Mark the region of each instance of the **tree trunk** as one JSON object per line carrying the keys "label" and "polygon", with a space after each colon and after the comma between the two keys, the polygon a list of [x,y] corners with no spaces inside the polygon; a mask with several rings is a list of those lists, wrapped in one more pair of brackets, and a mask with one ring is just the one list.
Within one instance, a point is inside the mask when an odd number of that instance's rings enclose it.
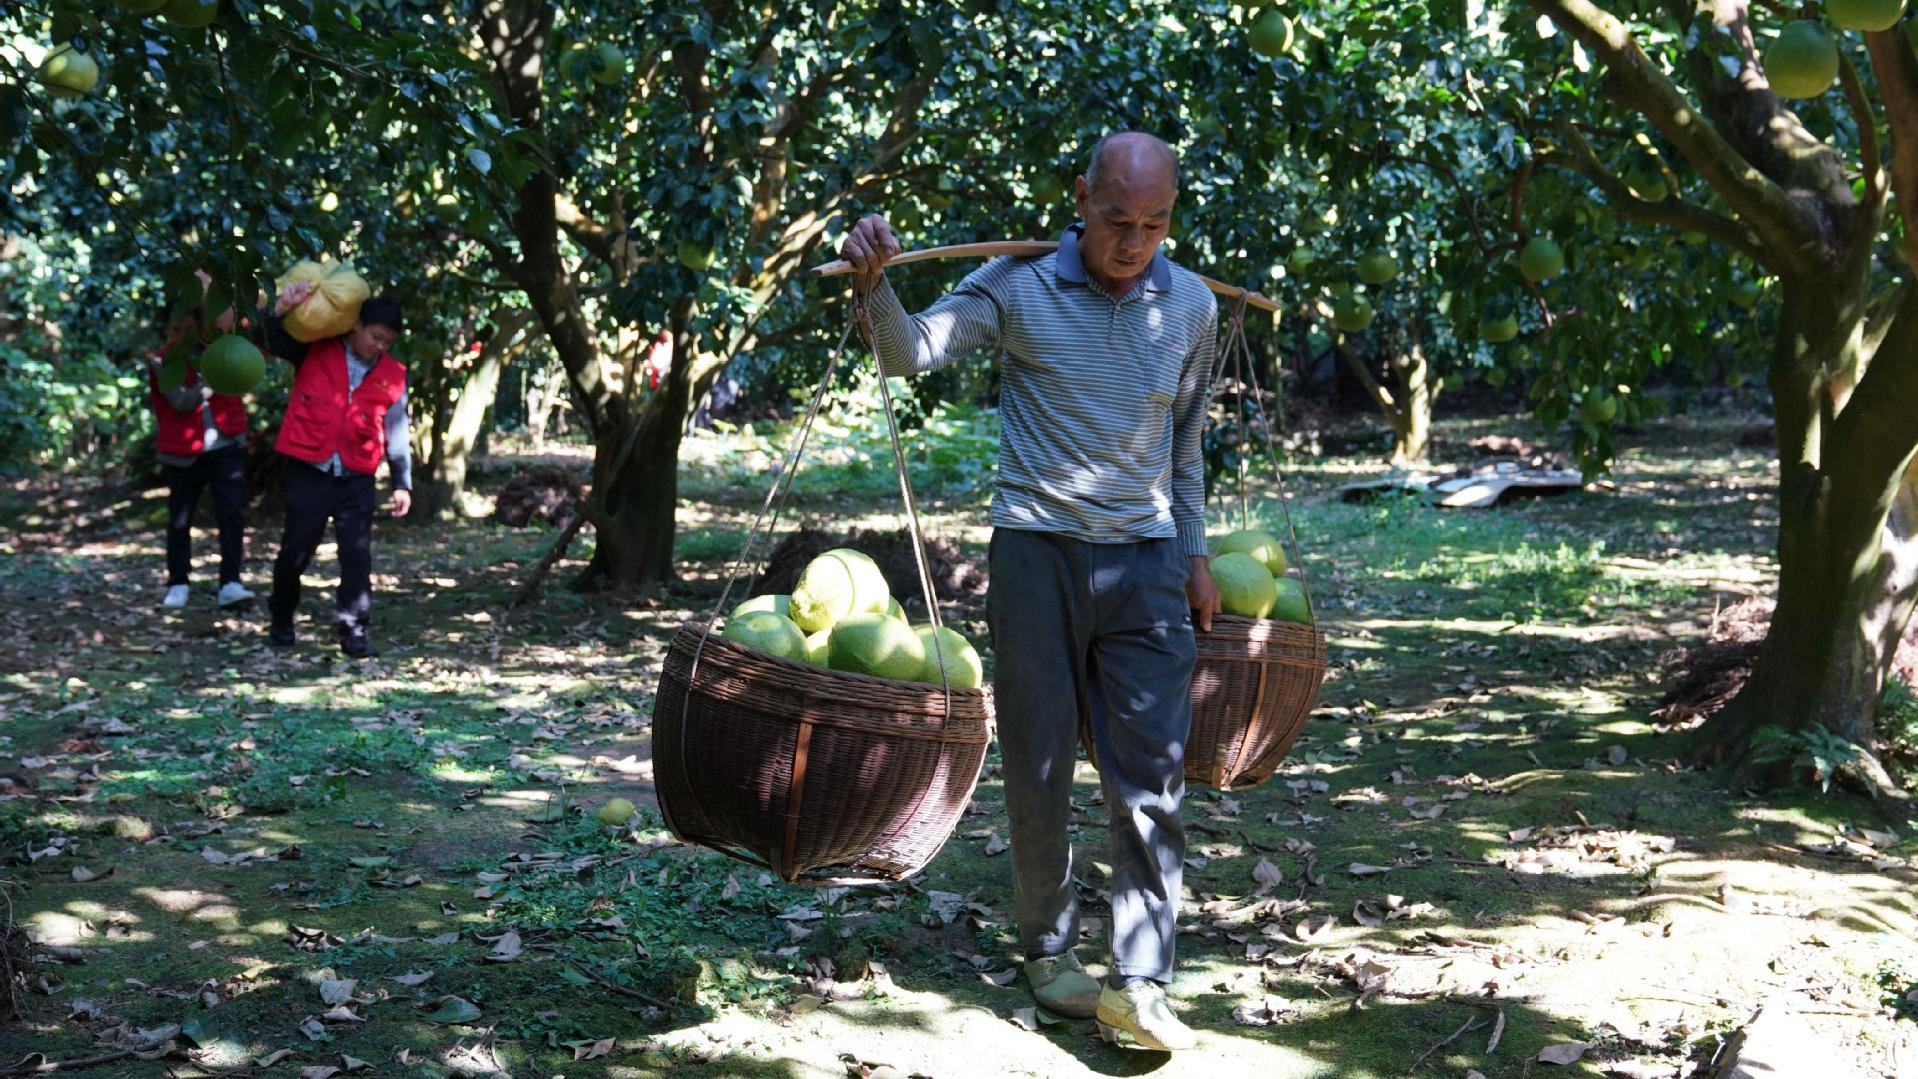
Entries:
{"label": "tree trunk", "polygon": [[[1738,764],[1748,760],[1753,734],[1766,726],[1794,732],[1822,727],[1857,744],[1867,754],[1877,749],[1876,712],[1918,593],[1918,471],[1909,452],[1826,456],[1827,428],[1849,385],[1821,384],[1815,372],[1848,369],[1841,352],[1856,340],[1857,296],[1829,280],[1800,287],[1796,304],[1789,290],[1771,375],[1780,463],[1779,584],[1773,618],[1745,688],[1706,727],[1708,758]],[[1887,446],[1898,436],[1886,431]]]}
{"label": "tree trunk", "polygon": [[521,335],[533,318],[531,311],[519,310],[501,321],[458,388],[458,398],[449,411],[443,407],[437,417],[430,452],[415,486],[415,506],[412,516],[423,522],[450,519],[457,515],[464,490],[469,458],[479,439],[483,422],[497,393],[500,376]]}
{"label": "tree trunk", "polygon": [[1425,463],[1428,459],[1434,402],[1438,393],[1438,386],[1421,344],[1414,340],[1407,351],[1392,356],[1391,367],[1397,385],[1399,406],[1386,412],[1395,434],[1393,454],[1389,463],[1395,467],[1408,467]]}
{"label": "tree trunk", "polygon": [[590,563],[569,585],[575,591],[647,591],[672,578],[677,496],[677,454],[694,390],[690,359],[676,354],[688,346],[684,326],[691,309],[691,301],[682,301],[674,310],[675,359],[659,391],[648,398],[636,417],[637,430],[628,429],[617,439],[602,437],[597,441],[592,492],[585,510],[595,529],[596,548]]}

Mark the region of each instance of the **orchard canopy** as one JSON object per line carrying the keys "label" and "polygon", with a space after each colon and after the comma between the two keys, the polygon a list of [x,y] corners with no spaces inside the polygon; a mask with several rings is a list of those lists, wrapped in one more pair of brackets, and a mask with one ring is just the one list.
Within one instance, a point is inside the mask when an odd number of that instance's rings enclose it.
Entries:
{"label": "orchard canopy", "polygon": [[[224,1039],[265,1056],[305,1013],[269,1018],[239,956],[306,963],[268,976],[312,1012],[306,1056],[409,1049],[457,1072],[482,1013],[489,1059],[471,1075],[631,1058],[632,1075],[674,1065],[747,1075],[742,1064],[788,1022],[798,1035],[788,1071],[914,1071],[842,1016],[884,1007],[886,968],[910,992],[946,996],[1013,1020],[925,1027],[927,1059],[975,1037],[991,1073],[1113,1067],[1066,1030],[1025,1024],[1002,963],[1004,807],[992,758],[932,881],[883,895],[798,893],[743,866],[698,860],[661,825],[654,807],[651,712],[669,640],[725,595],[790,591],[808,557],[856,546],[916,619],[922,568],[911,555],[903,478],[929,540],[924,582],[973,677],[989,685],[995,659],[984,631],[1003,357],[984,354],[905,380],[874,373],[846,277],[813,274],[860,220],[880,214],[906,249],[1059,239],[1095,140],[1118,130],[1163,138],[1179,159],[1167,255],[1222,284],[1221,333],[1242,336],[1248,365],[1220,372],[1204,439],[1209,526],[1268,529],[1288,546],[1329,644],[1320,705],[1275,780],[1188,807],[1187,918],[1213,988],[1188,986],[1230,1044],[1211,1074],[1512,1074],[1572,1042],[1603,1062],[1708,1059],[1704,1039],[1748,1019],[1766,964],[1809,949],[1751,919],[1812,910],[1834,889],[1869,910],[1810,963],[1876,1026],[1822,1031],[1883,1075],[1910,1041],[1914,968],[1862,960],[1885,926],[1907,931],[1905,857],[1918,762],[1918,15],[1901,0],[13,0],[0,6],[0,822],[43,948],[103,949],[124,941],[111,988],[8,951],[41,1040],[0,1060],[132,1049],[208,983],[203,1038],[181,1028],[196,1054]],[[292,367],[272,349],[288,281],[313,282],[349,319],[375,296],[398,303],[390,353],[406,372],[393,416],[357,415],[367,447],[384,446],[369,581],[378,626],[374,666],[266,650],[270,611],[217,604],[213,513],[201,508],[184,606],[163,604],[178,445],[206,434],[240,447],[224,494],[247,515],[238,579],[263,594],[290,496],[281,433],[306,422]],[[1570,955],[1538,928],[1552,910],[1631,928],[1629,942],[1585,983],[1535,962],[1574,1006],[1494,988],[1487,1011],[1365,965],[1432,920],[1510,926],[1512,955]],[[1684,1016],[1604,1013],[1636,964],[1729,964]],[[979,265],[949,258],[901,265],[888,275],[916,312]],[[1532,476],[1567,494],[1444,508],[1442,484]],[[305,570],[309,606],[347,591],[356,539],[343,529]],[[1699,954],[1676,958],[1658,895],[1712,896]],[[203,382],[245,413],[165,428],[168,396]],[[455,931],[470,982],[400,982]],[[127,997],[171,963],[204,959],[184,997]],[[387,502],[394,447],[369,432],[402,432],[413,493]],[[798,656],[831,646],[799,622],[759,619]],[[744,1023],[701,1059],[691,1015]],[[168,858],[228,877],[166,890]],[[600,1011],[552,1012],[557,993],[605,998]],[[327,1008],[401,1014],[359,1030]],[[1053,1046],[1057,1068],[995,1044]],[[223,929],[155,929],[209,911]],[[1743,960],[1720,960],[1731,941],[1758,941]]]}

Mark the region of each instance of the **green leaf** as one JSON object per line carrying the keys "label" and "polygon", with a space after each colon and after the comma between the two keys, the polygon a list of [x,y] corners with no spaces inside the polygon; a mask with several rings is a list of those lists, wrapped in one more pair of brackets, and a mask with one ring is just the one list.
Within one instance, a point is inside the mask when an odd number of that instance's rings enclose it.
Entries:
{"label": "green leaf", "polygon": [[476,147],[471,147],[466,150],[466,157],[476,170],[483,174],[489,173],[491,168],[491,156],[485,151]]}

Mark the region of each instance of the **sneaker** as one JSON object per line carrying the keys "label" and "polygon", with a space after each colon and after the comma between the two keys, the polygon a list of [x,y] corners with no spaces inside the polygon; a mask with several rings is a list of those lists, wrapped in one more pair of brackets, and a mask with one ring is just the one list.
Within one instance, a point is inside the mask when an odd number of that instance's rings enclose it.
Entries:
{"label": "sneaker", "polygon": [[1096,1007],[1096,1018],[1102,1039],[1128,1047],[1165,1052],[1193,1049],[1196,1045],[1196,1035],[1173,1012],[1163,987],[1150,980],[1134,980],[1123,991],[1103,986]]}
{"label": "sneaker", "polygon": [[218,592],[217,602],[220,607],[230,607],[245,603],[255,598],[255,595],[237,580],[223,583]]}
{"label": "sneaker", "polygon": [[168,587],[162,602],[163,609],[177,609],[184,608],[188,602],[189,592],[188,584],[175,584]]}
{"label": "sneaker", "polygon": [[1093,1018],[1101,999],[1100,986],[1084,969],[1072,950],[1057,955],[1028,961],[1023,966],[1035,1002],[1050,1012],[1066,1018],[1077,1019]]}
{"label": "sneaker", "polygon": [[371,658],[377,656],[377,652],[372,648],[365,632],[341,633],[340,642],[340,647],[343,654],[349,658],[354,659]]}
{"label": "sneaker", "polygon": [[297,640],[297,636],[294,626],[290,625],[273,624],[268,631],[268,638],[271,645],[282,648],[293,646]]}

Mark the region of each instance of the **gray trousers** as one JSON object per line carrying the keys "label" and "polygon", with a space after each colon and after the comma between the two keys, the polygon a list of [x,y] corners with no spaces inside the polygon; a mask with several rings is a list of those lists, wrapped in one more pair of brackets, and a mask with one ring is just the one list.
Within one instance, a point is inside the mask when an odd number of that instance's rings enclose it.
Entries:
{"label": "gray trousers", "polygon": [[1185,591],[1188,563],[1175,538],[1111,544],[1084,541],[1058,534],[999,528],[991,540],[989,614],[995,661],[995,705],[1008,813],[1016,908],[1023,950],[1029,960],[1065,952],[1078,940],[1078,915],[1068,823],[1080,717],[1090,720],[1101,768],[1112,866],[1112,968],[1115,974],[1171,981],[1185,842],[1179,811],[1184,790],[1183,754],[1190,721],[1189,686],[1196,652]]}

